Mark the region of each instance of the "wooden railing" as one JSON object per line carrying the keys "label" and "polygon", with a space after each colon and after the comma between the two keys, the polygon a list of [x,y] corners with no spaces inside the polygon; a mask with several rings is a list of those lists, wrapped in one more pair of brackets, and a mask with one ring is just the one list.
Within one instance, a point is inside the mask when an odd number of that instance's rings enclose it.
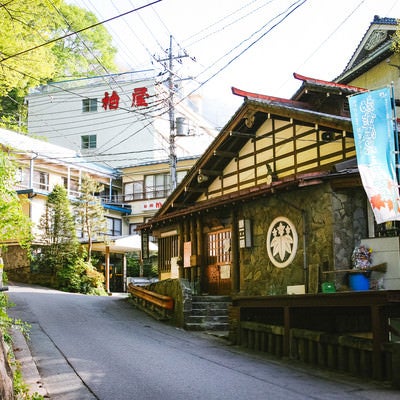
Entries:
{"label": "wooden railing", "polygon": [[174,300],[172,297],[159,294],[154,292],[132,284],[133,283],[129,283],[128,288],[128,292],[130,293],[135,306],[150,314],[154,317],[158,319],[169,319],[169,314],[174,308]]}
{"label": "wooden railing", "polygon": [[394,382],[400,378],[396,374],[400,369],[400,352],[398,343],[390,342],[391,319],[400,318],[400,290],[346,292],[312,295],[295,295],[244,297],[233,297],[230,312],[230,336],[234,344],[242,345],[258,351],[265,351],[279,356],[297,359],[305,362],[371,378],[377,380],[390,380]]}

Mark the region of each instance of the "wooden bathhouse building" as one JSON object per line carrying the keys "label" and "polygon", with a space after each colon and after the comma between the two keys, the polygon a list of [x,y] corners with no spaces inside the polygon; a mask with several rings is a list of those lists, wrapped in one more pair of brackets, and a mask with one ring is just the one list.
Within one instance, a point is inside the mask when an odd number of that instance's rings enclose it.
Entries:
{"label": "wooden bathhouse building", "polygon": [[[398,221],[377,225],[359,174],[348,98],[394,82],[395,93],[399,90],[400,57],[390,45],[397,25],[394,19],[375,17],[371,25],[342,75],[333,82],[293,74],[301,86],[291,99],[279,98],[232,88],[233,95],[244,98],[241,105],[154,217],[140,227],[142,236],[152,235],[157,238],[159,279],[180,278],[189,282],[193,292],[198,295],[230,296],[232,300],[229,319],[230,339],[234,343],[283,356],[379,379],[389,379],[393,376],[392,353],[385,345],[397,339],[400,311],[400,255]],[[373,249],[374,264],[386,264],[387,269],[373,271],[369,277],[369,290],[353,290],[349,283],[354,247],[364,245]]]}

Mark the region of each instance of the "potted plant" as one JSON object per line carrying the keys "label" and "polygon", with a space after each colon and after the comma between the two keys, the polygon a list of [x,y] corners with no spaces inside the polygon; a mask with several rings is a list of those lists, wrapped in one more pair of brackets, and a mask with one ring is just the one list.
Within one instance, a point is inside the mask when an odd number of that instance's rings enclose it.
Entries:
{"label": "potted plant", "polygon": [[370,280],[372,261],[372,249],[362,244],[354,249],[352,256],[352,270],[349,274],[349,285],[352,290],[369,290],[370,286]]}

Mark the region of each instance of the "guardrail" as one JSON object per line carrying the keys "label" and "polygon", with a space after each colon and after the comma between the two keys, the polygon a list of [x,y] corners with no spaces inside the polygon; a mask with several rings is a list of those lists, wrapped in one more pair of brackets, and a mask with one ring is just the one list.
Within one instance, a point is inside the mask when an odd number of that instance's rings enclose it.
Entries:
{"label": "guardrail", "polygon": [[154,292],[132,284],[133,283],[129,283],[128,287],[128,291],[131,295],[134,303],[137,307],[148,313],[157,319],[169,319],[169,312],[174,309],[174,300],[172,297],[159,294]]}

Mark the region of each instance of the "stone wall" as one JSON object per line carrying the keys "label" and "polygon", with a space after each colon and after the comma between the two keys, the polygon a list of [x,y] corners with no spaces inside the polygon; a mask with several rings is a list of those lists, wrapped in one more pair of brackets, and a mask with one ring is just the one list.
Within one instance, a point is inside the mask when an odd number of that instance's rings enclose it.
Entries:
{"label": "stone wall", "polygon": [[[293,192],[278,193],[274,196],[267,197],[243,204],[239,218],[251,219],[253,226],[253,243],[251,248],[240,249],[241,281],[241,295],[263,295],[286,294],[288,286],[306,284],[307,292],[307,278],[311,270],[317,271],[335,269],[349,266],[351,255],[355,245],[367,233],[366,204],[365,196],[361,190],[352,190],[335,193],[328,182],[321,185],[306,187]],[[294,224],[298,235],[298,249],[295,257],[290,265],[284,268],[278,268],[274,266],[269,258],[266,247],[267,233],[271,222],[278,216],[286,217]],[[325,280],[325,276],[320,275],[317,284]]]}
{"label": "stone wall", "polygon": [[[351,256],[354,248],[360,244],[361,239],[368,236],[367,216],[366,211],[367,199],[363,190],[350,190],[332,193],[332,208],[334,224],[333,227],[333,241],[334,263],[335,269],[348,269],[351,265]],[[347,286],[347,275],[343,272],[329,277],[330,281],[334,281],[338,289]]]}
{"label": "stone wall", "polygon": [[166,279],[149,285],[149,290],[153,291],[159,294],[172,297],[174,300],[174,309],[171,315],[170,323],[178,327],[184,327],[187,314],[190,314],[192,309],[192,294],[189,283],[184,279]]}
{"label": "stone wall", "polygon": [[10,400],[14,399],[13,390],[13,374],[10,366],[8,362],[7,353],[8,353],[6,345],[3,338],[3,334],[0,330],[0,400]]}

